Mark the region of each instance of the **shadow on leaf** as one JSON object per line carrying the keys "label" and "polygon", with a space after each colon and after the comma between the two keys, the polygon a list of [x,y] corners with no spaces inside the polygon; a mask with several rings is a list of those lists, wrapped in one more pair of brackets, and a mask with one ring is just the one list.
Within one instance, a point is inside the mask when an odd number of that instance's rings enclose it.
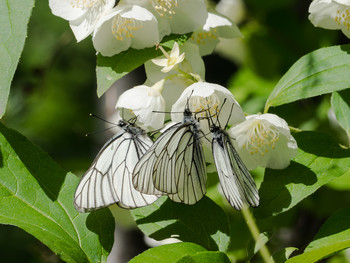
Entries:
{"label": "shadow on leaf", "polygon": [[161,198],[153,204],[147,207],[137,209],[132,212],[137,224],[144,233],[157,240],[162,240],[166,238],[175,237],[180,240],[199,244],[209,250],[218,250],[222,251],[227,250],[229,243],[229,228],[226,214],[218,205],[205,195],[200,201],[193,205],[188,205],[176,203],[165,197]]}
{"label": "shadow on leaf", "polygon": [[[49,198],[53,201],[57,200],[59,193],[66,176],[66,172],[53,161],[50,156],[39,148],[34,145],[30,142],[22,135],[18,133],[13,130],[7,128],[2,124],[0,124],[0,133],[3,135],[14,150],[20,160],[26,167],[33,177],[36,179],[40,186]],[[3,165],[1,155],[1,166]]]}
{"label": "shadow on leaf", "polygon": [[317,177],[315,173],[307,167],[301,164],[292,161],[290,165],[286,169],[282,170],[276,170],[268,169],[266,170],[264,180],[260,187],[259,191],[261,202],[259,207],[254,210],[254,213],[257,218],[264,218],[275,215],[279,213],[287,210],[291,207],[292,201],[292,197],[289,189],[285,186],[292,184],[302,184],[306,186],[311,186],[317,182]]}
{"label": "shadow on leaf", "polygon": [[334,138],[325,133],[317,132],[317,133],[310,131],[302,131],[304,132],[296,133],[294,136],[298,143],[298,147],[305,152],[316,155],[317,157],[338,158],[345,158],[350,157],[350,149],[345,149],[340,147],[338,143],[334,139]]}
{"label": "shadow on leaf", "polygon": [[[110,210],[108,208],[104,208],[90,213],[87,218],[86,221],[86,225],[88,229],[98,235],[100,243],[102,246],[106,251],[111,251],[113,244],[114,243],[109,241],[114,239],[114,231],[105,231],[105,226],[111,227],[109,226],[114,225],[115,225],[114,218],[111,214]],[[99,221],[103,218],[105,222],[101,222]]]}

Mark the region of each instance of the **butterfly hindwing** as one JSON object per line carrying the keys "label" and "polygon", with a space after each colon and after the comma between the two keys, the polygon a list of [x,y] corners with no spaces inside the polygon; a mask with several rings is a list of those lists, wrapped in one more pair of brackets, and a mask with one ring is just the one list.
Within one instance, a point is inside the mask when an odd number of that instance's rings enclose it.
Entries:
{"label": "butterfly hindwing", "polygon": [[259,196],[257,188],[252,177],[233,146],[229,136],[221,129],[217,128],[213,133],[212,150],[220,181],[220,184],[226,198],[232,206],[238,210],[242,209],[242,205],[246,204],[255,207],[259,205]]}
{"label": "butterfly hindwing", "polygon": [[176,124],[167,129],[157,140],[142,158],[136,166],[134,172],[134,187],[144,193],[151,193],[155,194],[160,193],[168,195],[173,201],[189,204],[194,204],[202,198],[206,191],[206,169],[203,150],[199,137],[200,131],[198,127],[198,123],[192,118],[192,113],[189,118],[184,118],[184,121]]}
{"label": "butterfly hindwing", "polygon": [[143,194],[134,189],[132,182],[132,172],[136,164],[146,150],[153,144],[149,137],[143,134],[139,128],[131,126],[131,124],[126,124],[128,125],[111,139],[104,145],[87,171],[81,180],[76,190],[75,195],[74,204],[77,210],[81,212],[85,212],[94,210],[116,203],[120,206],[126,208],[131,208],[143,206],[153,202],[158,198],[155,196]]}

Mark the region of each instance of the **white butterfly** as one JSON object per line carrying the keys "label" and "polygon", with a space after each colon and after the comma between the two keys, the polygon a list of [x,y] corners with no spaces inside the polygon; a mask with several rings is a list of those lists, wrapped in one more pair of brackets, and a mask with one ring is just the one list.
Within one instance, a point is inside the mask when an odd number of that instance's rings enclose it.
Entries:
{"label": "white butterfly", "polygon": [[135,188],[141,192],[148,194],[159,194],[168,195],[170,199],[176,202],[188,204],[193,204],[200,200],[206,192],[206,165],[200,135],[199,123],[194,119],[191,111],[187,107],[184,112],[184,117],[182,122],[177,123],[166,130],[162,134],[142,157],[135,167],[133,174],[133,181]]}
{"label": "white butterfly", "polygon": [[144,153],[150,148],[153,143],[151,139],[147,136],[143,130],[135,125],[135,121],[128,121],[120,120],[118,125],[122,130],[112,137],[102,148],[95,158],[92,164],[82,178],[75,191],[74,206],[80,212],[87,212],[111,205],[115,203],[119,206],[125,208],[133,208],[148,205],[159,198],[156,196],[143,194],[134,189],[132,182],[132,172],[136,164]]}
{"label": "white butterfly", "polygon": [[219,177],[220,185],[225,196],[228,201],[235,209],[240,210],[242,209],[243,205],[248,204],[253,207],[259,206],[259,193],[254,181],[249,171],[244,164],[234,147],[229,136],[225,130],[221,129],[220,125],[215,125],[212,120],[210,127],[212,134],[212,152]]}

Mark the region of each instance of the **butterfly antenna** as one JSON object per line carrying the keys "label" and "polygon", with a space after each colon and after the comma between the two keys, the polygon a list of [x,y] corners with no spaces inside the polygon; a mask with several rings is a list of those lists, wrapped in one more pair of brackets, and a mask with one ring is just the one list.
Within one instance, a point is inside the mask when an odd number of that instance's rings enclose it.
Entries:
{"label": "butterfly antenna", "polygon": [[104,132],[116,127],[118,126],[115,124],[114,125],[114,126],[106,128],[102,130],[97,131],[85,134],[86,137],[96,134]]}
{"label": "butterfly antenna", "polygon": [[104,119],[92,113],[89,114],[89,115],[96,118],[105,122],[113,125],[116,126],[116,124],[106,120],[107,119]]}
{"label": "butterfly antenna", "polygon": [[225,130],[227,128],[229,121],[232,115],[234,104],[233,102],[230,110],[230,113],[224,128]]}
{"label": "butterfly antenna", "polygon": [[133,125],[135,124],[139,116],[137,114],[136,116],[129,119],[128,122],[129,123]]}
{"label": "butterfly antenna", "polygon": [[167,114],[176,113],[182,113],[184,112],[179,112],[165,111],[151,111],[154,113],[169,113]]}
{"label": "butterfly antenna", "polygon": [[186,109],[189,109],[189,101],[193,94],[194,90],[193,89],[187,99],[186,105]]}
{"label": "butterfly antenna", "polygon": [[219,119],[219,115],[222,109],[226,102],[226,98],[225,98],[220,108],[221,109],[216,108],[216,113],[218,126],[221,127],[220,120]]}
{"label": "butterfly antenna", "polygon": [[208,98],[206,98],[207,104],[208,109],[207,107],[206,112],[207,117],[206,117],[208,121],[208,125],[209,127],[214,126],[215,126],[214,122],[212,118],[212,115],[210,113],[210,107],[208,102]]}

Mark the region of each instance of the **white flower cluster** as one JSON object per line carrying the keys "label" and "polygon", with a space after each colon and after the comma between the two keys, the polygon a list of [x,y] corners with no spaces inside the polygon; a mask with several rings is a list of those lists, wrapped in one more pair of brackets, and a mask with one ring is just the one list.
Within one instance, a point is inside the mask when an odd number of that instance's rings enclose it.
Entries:
{"label": "white flower cluster", "polygon": [[[183,118],[183,112],[187,105],[200,121],[201,129],[205,135],[209,133],[207,115],[209,110],[210,115],[219,118],[214,121],[219,123],[224,130],[226,125],[230,126],[228,132],[238,152],[248,169],[252,170],[258,166],[276,169],[285,169],[297,152],[297,144],[290,132],[287,122],[275,114],[261,114],[245,116],[239,104],[228,89],[219,85],[203,81],[200,70],[194,73],[185,70],[195,68],[192,62],[187,60],[187,53],[181,53],[176,41],[170,54],[164,53],[166,58],[154,59],[146,64],[146,70],[149,78],[158,81],[151,86],[143,85],[132,88],[121,95],[117,103],[116,107],[126,119],[137,116],[139,126],[148,131],[158,130],[163,127],[165,119],[165,109],[171,110],[171,122],[181,122]],[[155,67],[158,67],[158,73],[154,77]],[[164,84],[173,82],[171,86]],[[152,63],[159,66],[151,66]],[[193,44],[186,43],[184,46]],[[152,67],[152,71],[147,70]]]}
{"label": "white flower cluster", "polygon": [[153,46],[161,41],[164,36],[172,34],[184,34],[197,31],[193,36],[191,41],[202,46],[201,55],[207,54],[211,53],[218,41],[218,37],[237,37],[241,35],[237,27],[228,19],[220,15],[212,13],[208,13],[204,0],[93,0],[49,0],[50,7],[54,15],[61,17],[69,21],[70,26],[78,42],[91,35],[94,46],[97,52],[105,56],[112,56],[117,54],[130,48],[138,49],[142,49]]}
{"label": "white flower cluster", "polygon": [[310,14],[309,17],[310,20],[314,26],[332,30],[340,30],[350,39],[350,0],[315,0],[310,4],[309,11]]}
{"label": "white flower cluster", "polygon": [[[208,11],[204,0],[48,0],[54,14],[68,20],[76,39],[80,41],[91,35],[95,50],[105,56],[112,56],[130,48],[139,49],[155,46],[163,52],[164,57],[153,59],[145,63],[147,79],[145,83],[124,92],[118,99],[116,106],[122,119],[118,125],[122,130],[106,143],[78,186],[75,196],[75,205],[78,211],[88,211],[116,203],[123,207],[137,207],[149,204],[164,194],[174,201],[189,204],[193,204],[202,198],[206,191],[206,161],[215,161],[222,189],[227,199],[233,207],[239,210],[245,205],[259,206],[259,196],[257,188],[248,170],[259,166],[278,169],[286,168],[297,151],[297,145],[286,122],[276,115],[268,114],[245,116],[239,104],[228,89],[216,84],[205,82],[205,69],[202,56],[212,53],[221,38],[232,38],[241,36],[239,29],[227,17]],[[171,34],[184,34],[193,32],[190,39],[180,47],[176,41],[168,54],[159,43],[164,36]],[[162,134],[154,143],[144,132],[161,130]],[[205,155],[201,143],[207,146],[210,140],[214,159]],[[103,190],[96,191],[90,187],[90,180]],[[188,138],[187,143],[181,143],[183,138]],[[167,118],[172,121],[166,124]]]}

